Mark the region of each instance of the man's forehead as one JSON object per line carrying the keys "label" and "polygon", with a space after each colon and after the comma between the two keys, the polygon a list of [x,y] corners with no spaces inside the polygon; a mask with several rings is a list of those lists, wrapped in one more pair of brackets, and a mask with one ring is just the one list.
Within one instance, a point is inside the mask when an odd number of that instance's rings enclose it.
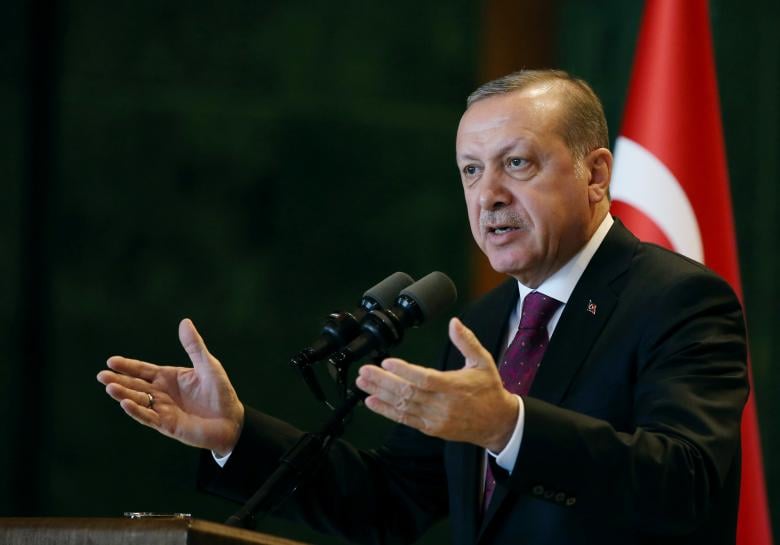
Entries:
{"label": "man's forehead", "polygon": [[550,82],[541,83],[517,91],[489,96],[476,101],[464,112],[461,121],[470,120],[475,117],[480,118],[487,116],[494,117],[498,121],[513,117],[519,112],[543,115],[546,117],[557,112],[562,103],[562,95],[560,87]]}
{"label": "man's forehead", "polygon": [[470,139],[505,129],[511,124],[513,129],[524,127],[531,132],[542,132],[557,129],[561,104],[560,93],[552,82],[544,82],[518,91],[487,97],[473,103],[463,114],[458,129],[457,140],[464,138]]}
{"label": "man's forehead", "polygon": [[492,130],[498,129],[503,127],[513,119],[510,111],[506,110],[503,113],[499,112],[491,112],[491,114],[481,115],[464,115],[461,120],[458,132],[460,136],[473,133],[481,133]]}

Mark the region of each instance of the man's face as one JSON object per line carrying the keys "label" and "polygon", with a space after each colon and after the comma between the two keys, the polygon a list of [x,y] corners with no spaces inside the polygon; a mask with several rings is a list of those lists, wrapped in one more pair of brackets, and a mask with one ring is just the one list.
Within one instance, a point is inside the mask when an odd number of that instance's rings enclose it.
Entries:
{"label": "man's face", "polygon": [[473,103],[461,118],[456,145],[457,162],[461,175],[472,234],[494,269],[513,276],[529,287],[536,287],[569,260],[584,244],[590,235],[592,215],[588,194],[588,172],[586,168],[578,169],[570,151],[557,130],[561,109],[558,92],[544,88],[531,89],[487,98]]}

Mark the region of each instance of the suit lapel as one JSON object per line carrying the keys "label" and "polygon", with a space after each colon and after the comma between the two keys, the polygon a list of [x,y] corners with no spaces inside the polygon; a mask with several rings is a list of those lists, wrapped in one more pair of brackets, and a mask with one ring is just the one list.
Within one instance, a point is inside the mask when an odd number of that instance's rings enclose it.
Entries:
{"label": "suit lapel", "polygon": [[464,443],[449,443],[448,448],[451,460],[452,473],[450,477],[450,496],[454,494],[457,501],[453,506],[451,516],[459,522],[453,526],[465,534],[454,541],[461,543],[474,543],[478,526],[478,511],[480,488],[480,457],[482,450],[475,445]]}
{"label": "suit lapel", "polygon": [[[534,381],[529,395],[558,405],[564,397],[568,388],[590,351],[591,347],[607,322],[619,299],[614,283],[630,266],[638,241],[619,221],[615,222],[578,282],[557,325]],[[500,482],[496,487],[490,505],[479,530],[478,541],[483,535],[509,493],[509,487]]]}
{"label": "suit lapel", "polygon": [[[451,494],[457,492],[459,508],[451,514],[461,519],[463,530],[469,533],[469,538],[463,542],[474,543],[479,525],[482,478],[482,461],[485,451],[476,445],[465,443],[450,443],[448,447],[453,469]],[[465,322],[473,331],[485,348],[489,350],[495,359],[501,350],[506,334],[506,326],[509,315],[517,303],[518,291],[515,279],[509,279],[494,292],[490,294],[480,312],[469,317]]]}
{"label": "suit lapel", "polygon": [[628,269],[638,241],[617,219],[577,284],[554,331],[529,395],[553,404],[560,404],[567,390],[590,351],[591,347],[608,321],[619,299],[612,283]]}
{"label": "suit lapel", "polygon": [[517,281],[510,278],[500,285],[498,289],[489,295],[490,299],[485,300],[484,308],[480,312],[469,317],[466,324],[475,334],[483,346],[489,350],[495,359],[499,353],[506,336],[507,321],[511,312],[517,304],[518,292]]}
{"label": "suit lapel", "polygon": [[478,534],[477,543],[481,539],[486,529],[489,525],[508,494],[510,489],[505,485],[503,483],[497,482],[487,511],[481,521]]}

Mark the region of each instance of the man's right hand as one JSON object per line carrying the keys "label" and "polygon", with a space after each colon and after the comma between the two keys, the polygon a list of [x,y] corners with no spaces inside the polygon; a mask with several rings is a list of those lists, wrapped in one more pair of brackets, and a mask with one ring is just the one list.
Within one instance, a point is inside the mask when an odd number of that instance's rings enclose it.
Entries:
{"label": "man's right hand", "polygon": [[191,320],[185,318],[179,325],[179,339],[193,364],[193,368],[164,366],[114,355],[106,361],[110,370],[104,370],[97,374],[97,380],[106,386],[106,392],[119,403],[123,410],[135,420],[185,444],[211,450],[221,457],[233,451],[240,435],[244,419],[244,408],[219,361],[209,352]]}

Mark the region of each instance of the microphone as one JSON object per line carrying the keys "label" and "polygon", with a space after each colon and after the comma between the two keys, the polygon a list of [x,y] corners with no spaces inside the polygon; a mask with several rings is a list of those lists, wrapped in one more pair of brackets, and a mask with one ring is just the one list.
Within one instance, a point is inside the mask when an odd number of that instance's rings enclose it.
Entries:
{"label": "microphone", "polygon": [[329,315],[318,338],[308,347],[298,353],[291,359],[290,364],[301,372],[303,378],[318,400],[325,401],[325,396],[310,367],[315,363],[327,357],[344,346],[360,334],[362,322],[369,312],[390,306],[401,290],[411,285],[414,281],[409,275],[403,272],[395,272],[366,291],[363,295],[358,308],[352,311],[335,312]]}
{"label": "microphone", "polygon": [[360,333],[360,325],[367,314],[373,310],[385,308],[390,305],[403,289],[411,285],[414,281],[409,275],[403,272],[396,272],[367,290],[363,295],[358,308],[353,311],[336,312],[329,315],[318,338],[313,342],[311,346],[301,351],[294,359],[301,359],[309,363],[320,361],[345,345]]}
{"label": "microphone", "polygon": [[382,351],[401,342],[406,329],[420,325],[426,320],[437,314],[455,302],[457,298],[457,290],[452,280],[445,274],[435,271],[402,290],[392,307],[382,310],[376,308],[367,313],[361,325],[361,334],[343,348],[329,358],[328,364],[337,375],[343,373],[352,362]]}

